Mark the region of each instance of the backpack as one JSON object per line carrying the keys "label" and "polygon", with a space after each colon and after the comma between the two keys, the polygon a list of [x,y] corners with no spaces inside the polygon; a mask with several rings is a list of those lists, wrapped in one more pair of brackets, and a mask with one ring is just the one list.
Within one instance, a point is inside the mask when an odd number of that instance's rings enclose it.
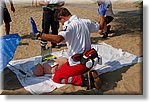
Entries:
{"label": "backpack", "polygon": [[72,58],[75,62],[80,61],[82,65],[83,63],[87,68],[91,68],[96,65],[99,61],[100,57],[99,59],[97,51],[93,48],[88,50],[87,50],[82,54],[76,54],[72,56]]}

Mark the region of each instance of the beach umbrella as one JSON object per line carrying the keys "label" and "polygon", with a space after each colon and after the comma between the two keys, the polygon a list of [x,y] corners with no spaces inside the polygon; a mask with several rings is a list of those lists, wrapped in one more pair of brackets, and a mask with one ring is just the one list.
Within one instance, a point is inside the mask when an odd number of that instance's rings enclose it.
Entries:
{"label": "beach umbrella", "polygon": [[7,65],[12,60],[17,47],[19,44],[21,40],[21,37],[17,34],[8,34],[10,35],[0,36],[0,72],[4,71],[3,70]]}

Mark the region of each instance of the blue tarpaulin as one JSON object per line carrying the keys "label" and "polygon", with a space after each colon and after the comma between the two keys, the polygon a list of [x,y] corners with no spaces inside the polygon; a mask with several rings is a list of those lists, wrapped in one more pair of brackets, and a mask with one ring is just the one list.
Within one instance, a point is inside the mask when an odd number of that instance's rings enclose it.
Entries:
{"label": "blue tarpaulin", "polygon": [[19,44],[21,40],[21,37],[17,34],[11,34],[4,36],[0,36],[0,72],[4,71],[3,70],[11,60],[12,60],[17,47]]}

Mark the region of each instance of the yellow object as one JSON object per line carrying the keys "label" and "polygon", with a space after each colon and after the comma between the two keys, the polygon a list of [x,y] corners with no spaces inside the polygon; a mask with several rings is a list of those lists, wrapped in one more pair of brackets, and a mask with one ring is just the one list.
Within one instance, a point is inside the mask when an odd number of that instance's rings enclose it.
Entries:
{"label": "yellow object", "polygon": [[44,61],[55,59],[57,59],[57,57],[53,55],[49,55],[45,56],[41,59]]}

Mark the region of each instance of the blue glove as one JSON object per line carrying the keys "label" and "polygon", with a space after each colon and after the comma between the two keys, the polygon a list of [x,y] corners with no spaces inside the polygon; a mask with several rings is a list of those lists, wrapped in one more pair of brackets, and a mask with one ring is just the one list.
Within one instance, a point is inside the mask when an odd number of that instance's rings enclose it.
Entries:
{"label": "blue glove", "polygon": [[39,31],[38,32],[36,24],[33,18],[31,17],[30,16],[30,21],[32,28],[32,34],[37,34]]}
{"label": "blue glove", "polygon": [[98,10],[98,12],[100,16],[104,16],[106,12],[107,9],[105,4],[101,4]]}

